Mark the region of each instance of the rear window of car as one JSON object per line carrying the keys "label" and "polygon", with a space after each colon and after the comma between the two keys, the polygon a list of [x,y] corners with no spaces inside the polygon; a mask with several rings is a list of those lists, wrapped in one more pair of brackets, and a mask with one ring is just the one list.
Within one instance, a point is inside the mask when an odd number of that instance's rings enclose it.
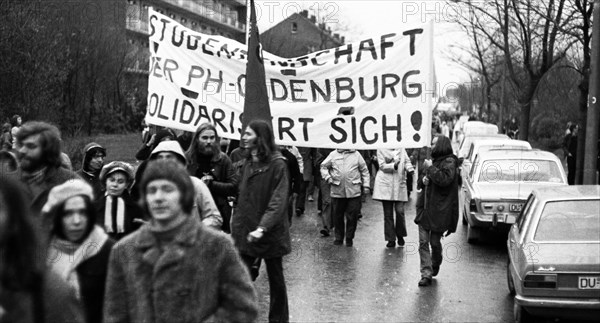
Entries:
{"label": "rear window of car", "polygon": [[502,182],[537,182],[564,183],[558,164],[554,161],[548,160],[519,159],[519,160],[502,159],[500,160],[487,160],[483,162],[478,178],[478,182],[485,182],[489,183]]}
{"label": "rear window of car", "polygon": [[540,217],[534,236],[534,241],[538,242],[551,241],[578,242],[596,242],[600,241],[600,214],[598,211],[600,207],[600,200],[579,200],[577,201],[559,201],[546,203]]}

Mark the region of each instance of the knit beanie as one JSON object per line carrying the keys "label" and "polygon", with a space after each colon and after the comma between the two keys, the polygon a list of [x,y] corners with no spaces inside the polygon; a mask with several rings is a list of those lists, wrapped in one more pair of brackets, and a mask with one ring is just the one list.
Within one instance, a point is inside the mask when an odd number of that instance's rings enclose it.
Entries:
{"label": "knit beanie", "polygon": [[56,186],[50,190],[46,204],[43,206],[42,211],[44,213],[48,213],[55,207],[63,203],[67,200],[73,197],[78,196],[87,196],[90,200],[94,201],[93,189],[88,183],[81,179],[80,178],[68,180],[64,183],[60,185]]}
{"label": "knit beanie", "polygon": [[147,186],[151,182],[157,180],[166,180],[175,184],[179,190],[181,195],[181,205],[184,212],[191,213],[194,202],[195,189],[189,175],[184,167],[171,160],[150,160],[144,172],[139,186],[140,192],[140,196],[145,200]]}

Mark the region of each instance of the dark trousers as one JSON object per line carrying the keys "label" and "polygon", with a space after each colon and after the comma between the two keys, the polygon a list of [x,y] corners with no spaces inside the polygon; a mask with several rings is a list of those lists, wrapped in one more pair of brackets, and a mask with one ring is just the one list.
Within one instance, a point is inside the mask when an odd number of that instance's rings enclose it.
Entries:
{"label": "dark trousers", "polygon": [[288,207],[287,207],[289,223],[289,224],[291,228],[294,209],[294,196],[293,194],[288,197]]}
{"label": "dark trousers", "polygon": [[407,190],[407,194],[410,195],[412,191],[413,187],[413,176],[408,175],[411,173],[407,173],[406,180]]}
{"label": "dark trousers", "polygon": [[[397,237],[399,239],[407,236],[406,224],[405,220],[404,207],[405,202],[397,201],[382,201],[383,206],[384,220],[384,235],[386,241],[395,241]],[[394,210],[396,214],[395,223],[394,222]]]}
{"label": "dark trousers", "polygon": [[[300,184],[300,191],[298,195],[298,197],[296,201],[296,209],[301,211],[298,213],[303,213],[305,209],[305,203],[307,192],[307,190],[309,183],[308,181],[302,181]],[[298,216],[301,214],[297,214]]]}
{"label": "dark trousers", "polygon": [[222,225],[222,230],[226,233],[230,233],[230,223],[231,219],[232,209],[228,202],[224,204],[217,207],[222,217],[223,222]]}
{"label": "dark trousers", "polygon": [[571,157],[567,157],[567,161],[568,177],[567,175],[568,183],[569,185],[573,185],[575,184],[576,164],[576,157],[574,156],[569,156]]}
{"label": "dark trousers", "polygon": [[[443,233],[435,232],[425,229],[421,226],[419,226],[419,251],[420,259],[421,277],[432,278],[432,267],[439,267],[442,262],[442,248],[441,239]],[[431,250],[429,249],[431,244]]]}
{"label": "dark trousers", "polygon": [[[289,311],[286,286],[283,272],[282,257],[278,257],[274,258],[264,259],[266,264],[269,283],[270,295],[269,318],[269,322],[289,322]],[[256,275],[252,275],[252,279],[255,280],[262,260],[246,255],[240,255],[251,273],[255,271]],[[256,267],[253,269],[253,265]]]}
{"label": "dark trousers", "polygon": [[333,211],[333,222],[335,229],[335,240],[343,241],[344,237],[347,239],[353,239],[356,231],[361,202],[361,196],[351,198],[338,198],[332,197]]}

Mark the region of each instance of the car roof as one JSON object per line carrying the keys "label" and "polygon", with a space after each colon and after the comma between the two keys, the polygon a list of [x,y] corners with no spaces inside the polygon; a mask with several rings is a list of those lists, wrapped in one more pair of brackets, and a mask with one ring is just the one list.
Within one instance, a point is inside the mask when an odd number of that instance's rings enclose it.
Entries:
{"label": "car roof", "polygon": [[542,201],[567,200],[577,200],[600,199],[600,185],[567,185],[563,186],[557,186],[537,188],[532,191],[536,198]]}
{"label": "car roof", "polygon": [[531,145],[526,141],[520,140],[516,140],[504,138],[494,138],[496,139],[477,140],[471,141],[471,145],[478,147],[483,145],[506,146],[521,146],[525,147]]}
{"label": "car roof", "polygon": [[503,138],[506,139],[510,138],[506,135],[504,134],[480,134],[472,133],[470,134],[466,134],[463,140],[463,141],[467,139],[468,138],[471,140],[477,140],[473,138],[478,138],[486,140],[489,139],[499,139]]}
{"label": "car roof", "polygon": [[493,148],[495,149],[486,150],[479,152],[480,159],[514,159],[515,157],[519,157],[519,159],[545,159],[550,160],[559,161],[557,156],[550,152],[534,149],[518,149],[513,148],[509,149],[503,149]]}

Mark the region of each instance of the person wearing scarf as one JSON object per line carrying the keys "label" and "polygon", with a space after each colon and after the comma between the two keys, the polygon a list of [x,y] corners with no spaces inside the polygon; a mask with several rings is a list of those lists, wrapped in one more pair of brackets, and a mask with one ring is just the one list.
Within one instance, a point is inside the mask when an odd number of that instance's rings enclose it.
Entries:
{"label": "person wearing scarf", "polygon": [[106,189],[102,196],[95,203],[96,213],[103,217],[101,224],[110,237],[118,241],[125,236],[138,229],[143,221],[143,211],[131,197],[128,190],[132,185],[134,177],[133,167],[127,163],[119,161],[114,161],[104,166],[100,174],[100,180],[102,184]]}
{"label": "person wearing scarf", "polygon": [[104,322],[213,322],[255,322],[257,315],[257,297],[249,275],[230,237],[223,233],[209,228],[191,214],[194,204],[194,186],[184,166],[172,160],[150,160],[139,185],[142,206],[151,219],[138,230],[119,241],[112,251],[109,264],[104,311]]}
{"label": "person wearing scarf", "polygon": [[51,223],[50,230],[50,240],[47,258],[48,265],[51,270],[65,280],[83,305],[87,322],[94,323],[102,323],[102,309],[109,254],[115,242],[106,234],[102,228],[96,225],[96,214],[92,206],[93,188],[82,179],[73,179],[53,188],[50,192],[47,201],[42,210],[43,216]]}

